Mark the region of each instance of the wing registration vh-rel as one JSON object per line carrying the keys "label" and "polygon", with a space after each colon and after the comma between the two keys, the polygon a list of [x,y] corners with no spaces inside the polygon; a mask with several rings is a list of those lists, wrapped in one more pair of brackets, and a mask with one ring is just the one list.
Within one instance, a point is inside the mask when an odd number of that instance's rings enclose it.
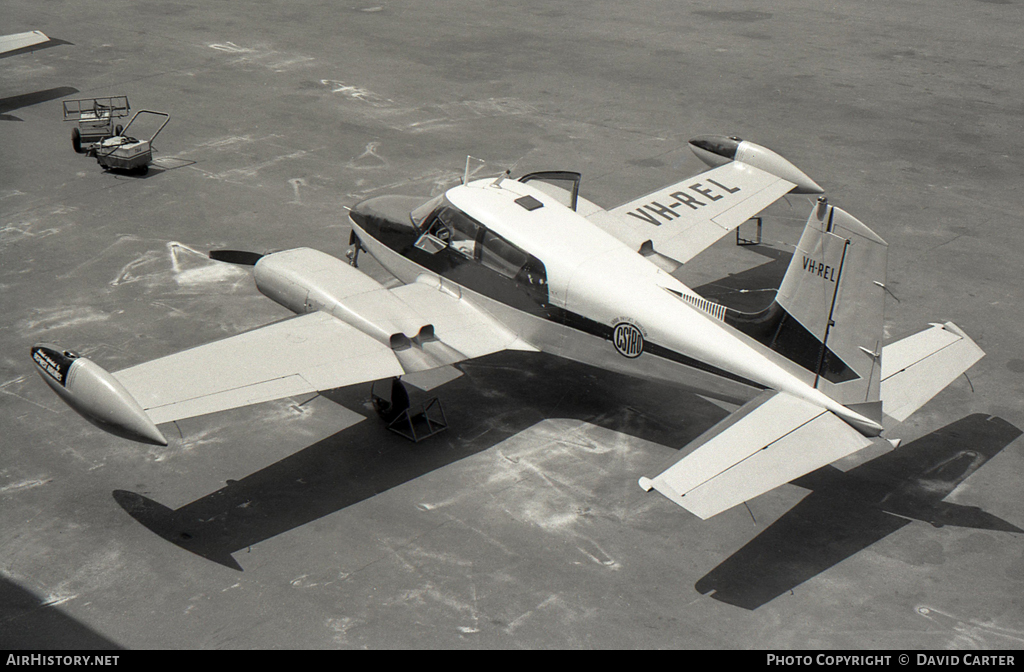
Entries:
{"label": "wing registration vh-rel", "polygon": [[[765,147],[733,137],[701,136],[689,145],[710,169],[607,211],[579,196],[579,173],[556,171],[465,181],[430,200],[399,195],[371,198],[351,207],[352,263],[306,247],[261,255],[223,250],[210,253],[214,259],[252,265],[257,290],[297,314],[291,318],[112,373],[69,350],[45,342],[31,347],[32,360],[44,381],[79,414],[105,430],[136,441],[166,444],[160,424],[280,398],[428,371],[503,350],[546,353],[644,379],[663,381],[741,407],[684,448],[663,471],[639,481],[704,519],[866,447],[927,402],[984,355],[980,348],[954,323],[934,324],[903,340],[882,344],[888,243],[861,222],[819,196],[773,303],[758,313],[742,313],[702,297],[670,273],[787,193],[821,194],[821,188],[788,161]],[[360,250],[370,254],[403,284],[389,289],[355,268]]]}

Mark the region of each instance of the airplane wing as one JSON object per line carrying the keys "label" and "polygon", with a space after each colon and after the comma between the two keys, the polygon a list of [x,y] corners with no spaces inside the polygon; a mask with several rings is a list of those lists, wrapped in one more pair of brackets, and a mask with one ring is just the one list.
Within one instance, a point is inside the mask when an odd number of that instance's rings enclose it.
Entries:
{"label": "airplane wing", "polygon": [[279,321],[244,333],[121,370],[113,374],[156,425],[162,423],[301,394],[309,393],[431,369],[506,349],[529,349],[495,320],[435,286],[418,282],[392,289],[376,289],[393,297],[376,296],[375,303],[386,307],[387,315],[380,315],[380,322],[415,318],[417,324],[431,324],[434,332],[422,338],[386,343],[326,312],[318,311]]}
{"label": "airplane wing", "polygon": [[0,36],[0,54],[6,53],[48,42],[50,38],[40,31],[31,31],[22,33],[5,35]]}
{"label": "airplane wing", "polygon": [[364,381],[401,375],[404,371],[390,348],[326,313],[315,312],[277,322],[251,331],[144,363],[112,374],[157,424],[304,393],[314,392]]}
{"label": "airplane wing", "polygon": [[649,257],[662,266],[683,264],[793,189],[796,184],[739,161],[731,162],[621,205],[608,211],[593,207],[581,213],[597,226]]}
{"label": "airplane wing", "polygon": [[652,479],[642,477],[639,484],[646,490],[655,489],[676,503],[703,519],[708,518],[870,445],[871,441],[826,409],[783,392],[768,390],[742,407],[682,449],[688,453]]}

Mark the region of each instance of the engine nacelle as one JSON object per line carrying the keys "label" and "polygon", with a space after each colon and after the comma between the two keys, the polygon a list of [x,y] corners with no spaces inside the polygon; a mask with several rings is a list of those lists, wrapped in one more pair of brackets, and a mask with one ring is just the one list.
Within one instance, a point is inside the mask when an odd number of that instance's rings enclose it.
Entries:
{"label": "engine nacelle", "polygon": [[254,280],[259,291],[269,298],[298,314],[325,309],[329,303],[337,303],[351,296],[382,289],[382,285],[338,258],[310,248],[296,248],[266,255],[260,258],[254,266]]}
{"label": "engine nacelle", "polygon": [[92,423],[113,434],[136,441],[166,446],[168,442],[138,403],[112,374],[90,360],[51,344],[41,343],[31,347],[31,356],[38,372],[43,379],[70,407]]}
{"label": "engine nacelle", "polygon": [[689,144],[696,156],[709,166],[716,167],[734,160],[754,167],[796,184],[793,193],[804,194],[821,194],[825,191],[804,173],[797,168],[789,161],[770,149],[734,136],[706,135],[690,139]]}

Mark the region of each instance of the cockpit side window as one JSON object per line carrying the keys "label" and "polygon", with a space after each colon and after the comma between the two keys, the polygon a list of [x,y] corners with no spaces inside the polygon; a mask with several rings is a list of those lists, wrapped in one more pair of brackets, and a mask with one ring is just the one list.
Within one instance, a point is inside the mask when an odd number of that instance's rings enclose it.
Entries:
{"label": "cockpit side window", "polygon": [[528,260],[528,255],[524,252],[490,231],[486,231],[480,249],[480,260],[483,265],[509,278],[515,278]]}
{"label": "cockpit side window", "polygon": [[419,215],[425,219],[423,233],[414,246],[432,254],[449,247],[470,259],[479,260],[479,252],[477,244],[484,231],[482,226],[460,210],[450,205],[444,205],[428,216]]}
{"label": "cockpit side window", "polygon": [[438,217],[434,216],[428,222],[425,230],[415,243],[415,247],[428,253],[434,255],[447,247],[451,236],[451,231],[447,225]]}
{"label": "cockpit side window", "polygon": [[450,247],[471,259],[477,259],[477,240],[482,231],[483,227],[474,220],[458,209],[451,207],[447,207],[438,212],[438,219],[448,226],[451,233],[448,243]]}

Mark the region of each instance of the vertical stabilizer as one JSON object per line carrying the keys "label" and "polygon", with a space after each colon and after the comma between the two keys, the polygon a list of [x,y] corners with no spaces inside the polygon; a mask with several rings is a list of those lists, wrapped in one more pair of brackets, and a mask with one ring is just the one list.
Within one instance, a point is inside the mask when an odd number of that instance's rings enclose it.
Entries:
{"label": "vertical stabilizer", "polygon": [[815,386],[837,401],[875,419],[881,419],[880,396],[880,379],[887,255],[888,244],[862,223],[844,211],[821,200],[812,212],[775,300],[789,317],[804,327],[819,342],[809,367],[815,378]]}
{"label": "vertical stabilizer", "polygon": [[850,214],[820,199],[809,218],[773,304],[759,313],[726,312],[725,321],[801,367],[804,380],[838,402],[877,422],[881,421],[880,381],[887,254],[887,243]]}

